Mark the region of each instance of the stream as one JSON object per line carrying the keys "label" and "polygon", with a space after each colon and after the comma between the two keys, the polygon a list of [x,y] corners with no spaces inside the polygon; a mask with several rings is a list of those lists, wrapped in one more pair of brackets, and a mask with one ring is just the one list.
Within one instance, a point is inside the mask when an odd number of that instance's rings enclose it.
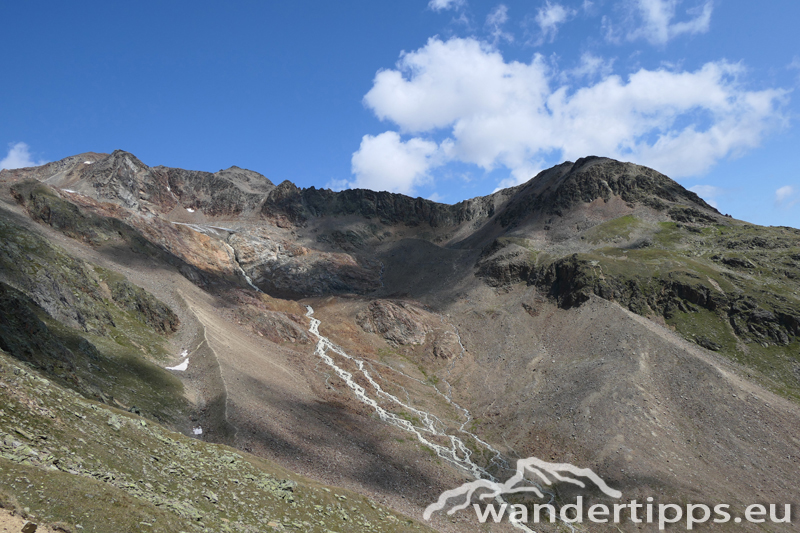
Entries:
{"label": "stream", "polygon": [[[321,321],[313,317],[314,309],[308,304],[306,316],[310,319],[309,332],[318,339],[314,353],[350,388],[358,400],[374,409],[379,418],[385,422],[415,435],[418,441],[434,451],[436,455],[468,473],[476,480],[487,479],[496,482],[496,478],[485,469],[472,460],[473,453],[459,436],[447,433],[446,426],[436,416],[411,406],[409,401],[404,401],[383,389],[373,376],[381,377],[371,364],[369,370],[365,361],[348,355],[345,351],[319,332]],[[498,461],[508,469],[507,463],[502,459],[500,452],[464,428],[472,418],[467,409],[457,404],[451,399],[452,387],[446,382],[449,394],[444,394],[434,387],[436,392],[463,414],[465,421],[457,431],[470,437],[494,454],[493,462]],[[356,382],[352,373],[340,367],[333,358],[335,357],[345,360],[355,365],[359,373],[369,385],[370,390]],[[420,421],[416,424],[386,409],[380,405],[379,401],[392,403],[400,410],[409,412]],[[518,529],[533,533],[525,524],[519,521],[511,521],[512,525]],[[499,503],[505,503],[499,495],[495,500]],[[439,444],[436,440],[448,442],[448,445]],[[460,335],[455,331],[461,345]]]}

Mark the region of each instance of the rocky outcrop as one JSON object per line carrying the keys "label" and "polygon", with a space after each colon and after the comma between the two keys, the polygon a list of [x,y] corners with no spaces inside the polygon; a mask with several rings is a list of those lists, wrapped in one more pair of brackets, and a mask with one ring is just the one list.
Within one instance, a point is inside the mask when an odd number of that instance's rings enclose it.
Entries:
{"label": "rocky outcrop", "polygon": [[214,173],[163,167],[149,167],[128,152],[118,150],[89,164],[80,164],[70,158],[19,174],[46,181],[53,186],[70,188],[101,201],[109,201],[132,210],[146,212],[155,210],[167,213],[177,209],[186,217],[187,210],[202,216],[260,218],[265,219],[280,227],[305,224],[311,219],[325,217],[356,216],[385,225],[456,227],[469,223],[496,221],[503,227],[515,227],[533,216],[562,216],[578,204],[615,197],[631,204],[645,205],[661,211],[669,210],[669,216],[678,221],[706,223],[721,215],[697,196],[665,176],[649,168],[604,158],[590,157],[562,164],[540,173],[526,184],[449,205],[397,194],[359,189],[350,189],[338,192],[311,187],[303,190],[287,180],[276,186],[258,173],[234,167]]}
{"label": "rocky outcrop", "polygon": [[12,186],[11,191],[18,202],[23,205],[33,219],[50,226],[72,238],[86,242],[97,247],[123,245],[136,252],[147,255],[174,266],[186,277],[199,286],[207,286],[210,278],[238,280],[238,273],[233,258],[224,243],[194,230],[185,225],[177,225],[156,217],[142,216],[120,208],[116,204],[98,202],[88,197],[66,194],[66,198],[52,188],[34,180],[25,180]]}
{"label": "rocky outcrop", "polygon": [[158,300],[146,291],[124,280],[115,280],[107,283],[113,300],[119,307],[127,310],[158,333],[163,334],[169,334],[177,331],[180,322],[176,314],[166,305]]}
{"label": "rocky outcrop", "polygon": [[432,354],[433,352],[434,357],[447,360],[450,360],[460,355],[463,350],[462,346],[456,333],[452,331],[437,331],[433,343]]}
{"label": "rocky outcrop", "polygon": [[47,315],[34,301],[23,293],[0,281],[0,349],[33,368],[38,369],[65,385],[90,398],[107,403],[113,402],[113,397],[107,393],[91,379],[91,373],[100,370],[105,361],[102,355],[92,343],[73,332],[46,323]]}
{"label": "rocky outcrop", "polygon": [[423,346],[423,353],[438,359],[450,360],[461,355],[464,350],[456,331],[445,324],[439,316],[428,312],[408,302],[389,300],[375,300],[356,315],[356,322],[365,332],[379,335],[394,347],[405,347]]}
{"label": "rocky outcrop", "polygon": [[412,198],[399,194],[361,189],[349,189],[339,192],[315,188],[301,189],[286,180],[270,193],[262,207],[262,215],[268,219],[282,216],[301,224],[314,217],[356,215],[388,225],[418,226],[424,224],[434,227],[454,226],[467,221],[490,218],[517,188],[507,189],[489,196],[475,198],[452,205],[442,204],[421,198]]}
{"label": "rocky outcrop", "polygon": [[360,261],[346,253],[327,253],[297,245],[286,241],[278,241],[263,235],[236,233],[227,240],[235,253],[236,260],[246,274],[259,289],[273,296],[290,297],[316,296],[334,293],[348,293],[365,294],[380,288],[380,264],[375,261]]}
{"label": "rocky outcrop", "polygon": [[[419,345],[425,343],[426,335],[433,329],[426,324],[420,311],[413,306],[405,302],[396,302],[385,300],[375,300],[370,303],[367,309],[360,312],[356,318],[356,322],[365,332],[379,334],[390,343],[394,345]],[[441,349],[442,353],[448,349],[444,344]]]}
{"label": "rocky outcrop", "polygon": [[[76,356],[50,330],[37,315],[35,303],[21,292],[0,281],[0,348],[16,358],[39,368],[45,369],[52,374],[62,376],[66,373],[74,371]],[[86,342],[86,353],[91,356],[95,356],[96,352],[90,344]]]}
{"label": "rocky outcrop", "polygon": [[[131,210],[148,212],[155,209],[165,213],[179,207],[200,211],[206,216],[240,216],[257,212],[266,195],[276,187],[271,181],[256,172],[234,167],[214,173],[159,166],[150,168],[132,154],[117,149],[111,155],[89,154],[73,157],[32,169],[9,172],[9,177],[19,180],[27,178],[45,182],[49,185],[77,192],[103,202],[111,202]],[[89,156],[90,161],[82,161]]]}
{"label": "rocky outcrop", "polygon": [[717,218],[696,208],[690,207],[674,207],[668,210],[668,216],[674,220],[679,222],[699,224],[712,224],[716,222]]}
{"label": "rocky outcrop", "polygon": [[80,208],[75,204],[64,199],[52,188],[35,180],[25,180],[11,186],[11,193],[15,198],[28,212],[33,219],[57,229],[69,237],[98,246],[119,241],[127,228],[123,222],[115,218],[104,218]]}
{"label": "rocky outcrop", "polygon": [[214,217],[236,217],[257,212],[266,195],[275,188],[274,184],[265,177],[255,172],[235,167],[214,173],[195,171],[188,171],[176,168],[155,167],[152,172],[165,174],[170,191],[181,206]]}
{"label": "rocky outcrop", "polygon": [[[562,216],[576,205],[602,199],[606,202],[616,196],[628,203],[644,205],[662,211],[675,204],[691,206],[698,214],[713,219],[720,214],[694,193],[685,189],[681,185],[653,169],[630,163],[625,163],[606,158],[592,156],[580,159],[574,163],[567,162],[542,172],[520,188],[503,211],[496,218],[502,226],[515,226],[532,214],[538,214]],[[681,211],[676,211],[676,216],[680,216]]]}
{"label": "rocky outcrop", "polygon": [[0,277],[29,296],[47,314],[68,326],[90,333],[104,335],[114,324],[113,317],[104,302],[105,297],[96,271],[88,264],[75,259],[40,237],[15,225],[0,220],[0,234],[3,238],[3,245],[0,249]]}
{"label": "rocky outcrop", "polygon": [[62,249],[51,244],[39,236],[18,226],[0,220],[0,234],[4,239],[4,244],[0,250],[0,266],[3,278],[24,292],[36,305],[53,318],[66,325],[92,334],[105,335],[116,326],[113,306],[124,310],[157,333],[166,334],[176,331],[179,323],[177,316],[164,304],[142,289],[122,279],[110,279],[111,273],[69,255]]}
{"label": "rocky outcrop", "polygon": [[477,275],[487,281],[491,286],[498,286],[530,280],[534,273],[538,252],[508,239],[501,238],[496,240],[482,252],[477,264]]}
{"label": "rocky outcrop", "polygon": [[256,210],[264,197],[274,186],[268,179],[254,172],[234,167],[214,173],[159,166],[150,168],[128,152],[117,150],[105,158],[88,166],[81,180],[80,192],[87,192],[95,199],[114,202],[131,209],[139,209],[144,205],[154,205],[166,212],[178,206],[200,211],[209,216],[236,216]]}
{"label": "rocky outcrop", "polygon": [[99,200],[112,201],[130,209],[136,209],[140,207],[142,199],[154,204],[175,204],[168,190],[164,177],[159,174],[153,174],[148,167],[132,154],[118,149],[107,157],[87,167],[82,179],[81,188],[82,193],[91,187],[92,197]]}
{"label": "rocky outcrop", "polygon": [[[673,263],[668,271],[661,273],[645,273],[632,269],[626,272],[602,259],[596,259],[580,254],[537,263],[527,252],[514,245],[508,245],[491,254],[478,264],[477,275],[483,276],[490,285],[498,286],[521,282],[536,286],[562,307],[567,308],[581,305],[593,295],[616,302],[638,314],[646,316],[656,315],[672,320],[678,313],[692,313],[703,310],[717,314],[722,321],[729,322],[737,336],[744,341],[768,345],[787,345],[800,336],[800,308],[793,306],[785,299],[758,299],[745,293],[746,287],[727,293],[721,290],[718,283],[698,273],[688,264],[680,265]],[[709,349],[720,349],[719,344],[701,336],[693,339]]]}

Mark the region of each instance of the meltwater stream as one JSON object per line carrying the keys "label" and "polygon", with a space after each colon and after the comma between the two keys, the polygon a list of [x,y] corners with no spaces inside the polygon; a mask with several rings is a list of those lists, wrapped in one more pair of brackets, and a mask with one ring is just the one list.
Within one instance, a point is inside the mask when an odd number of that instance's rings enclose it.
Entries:
{"label": "meltwater stream", "polygon": [[[309,332],[318,339],[314,353],[343,380],[361,402],[373,408],[381,420],[414,434],[421,443],[433,450],[438,456],[465,471],[476,479],[497,480],[486,469],[472,461],[472,452],[458,436],[447,433],[444,424],[434,415],[418,409],[383,389],[368,370],[364,361],[351,356],[319,332],[320,320],[313,318],[314,309],[308,304],[306,316],[310,319]],[[331,353],[349,361],[356,366],[359,372],[366,380],[374,391],[372,397],[365,388],[354,380],[353,374],[337,365]],[[435,389],[442,396],[452,405],[462,412],[467,421],[459,428],[459,432],[469,436],[495,454],[502,461],[499,451],[463,428],[471,418],[468,411],[451,400],[450,393],[446,395]],[[399,408],[409,411],[421,422],[417,425],[383,408],[378,402],[379,398],[394,404]],[[512,525],[524,531],[533,533],[524,523],[512,520]],[[447,441],[450,445],[443,445],[434,441],[435,438]],[[498,503],[503,503],[502,498],[497,496]]]}

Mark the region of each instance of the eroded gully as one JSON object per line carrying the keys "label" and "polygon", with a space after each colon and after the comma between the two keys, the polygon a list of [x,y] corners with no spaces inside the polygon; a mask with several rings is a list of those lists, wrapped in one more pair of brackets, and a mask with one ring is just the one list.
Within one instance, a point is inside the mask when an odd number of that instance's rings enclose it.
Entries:
{"label": "eroded gully", "polygon": [[[315,353],[348,387],[359,401],[371,407],[381,420],[414,435],[420,443],[430,448],[442,459],[465,471],[476,479],[497,480],[487,470],[472,460],[473,453],[459,436],[447,432],[447,428],[437,416],[409,405],[411,400],[404,401],[383,389],[373,376],[381,378],[375,370],[367,369],[368,363],[349,355],[341,348],[319,332],[321,321],[313,317],[314,309],[308,304],[306,316],[310,319],[309,332],[317,338]],[[472,418],[467,409],[455,403],[452,399],[452,386],[445,380],[448,390],[446,395],[434,386],[435,392],[460,412],[465,420],[457,432],[468,436],[493,454],[492,462],[496,463],[501,469],[513,471],[495,448],[464,428]],[[334,357],[348,362],[356,367],[359,373],[369,385],[370,390],[356,382],[352,373],[338,365]],[[416,424],[386,409],[378,402],[384,402],[396,406],[397,410],[410,412],[420,422]],[[533,533],[523,522],[512,521],[512,525],[521,530]],[[464,348],[457,330],[455,332],[462,349],[462,357]],[[502,497],[497,497],[497,502],[503,503]],[[406,375],[410,380],[421,381]],[[447,445],[439,444],[443,440]]]}

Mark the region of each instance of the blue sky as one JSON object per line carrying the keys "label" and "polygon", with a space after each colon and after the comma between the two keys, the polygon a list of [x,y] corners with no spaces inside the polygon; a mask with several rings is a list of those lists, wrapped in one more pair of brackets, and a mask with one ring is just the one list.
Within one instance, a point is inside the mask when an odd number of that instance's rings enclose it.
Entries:
{"label": "blue sky", "polygon": [[128,150],[148,164],[214,171],[236,165],[260,172],[276,183],[286,179],[305,187],[362,187],[391,190],[451,203],[529,179],[541,169],[586,155],[604,155],[648,165],[669,175],[735,217],[762,224],[800,226],[800,136],[797,124],[800,77],[800,43],[795,26],[800,17],[800,1],[782,0],[761,3],[741,0],[567,0],[551,1],[405,0],[344,2],[147,2],[7,2],[0,6],[2,61],[0,86],[0,168],[34,164],[88,151]]}

